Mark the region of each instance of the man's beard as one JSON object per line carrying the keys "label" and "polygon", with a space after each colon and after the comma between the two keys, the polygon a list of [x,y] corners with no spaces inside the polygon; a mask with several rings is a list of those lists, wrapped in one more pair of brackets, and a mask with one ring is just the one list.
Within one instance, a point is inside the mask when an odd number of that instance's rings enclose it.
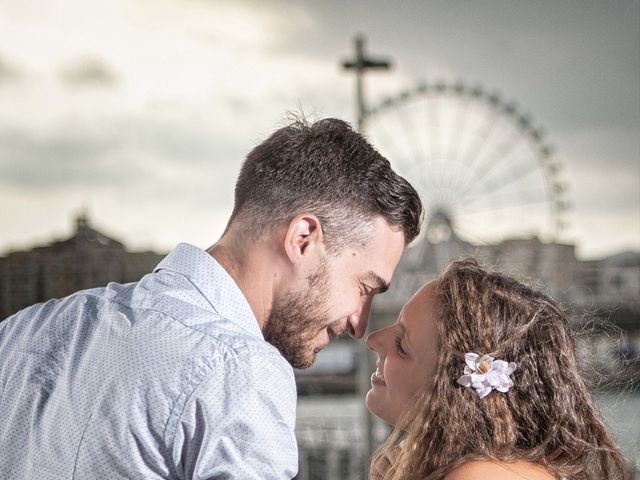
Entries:
{"label": "man's beard", "polygon": [[265,340],[275,346],[289,363],[295,368],[302,369],[311,367],[320,348],[314,348],[313,343],[323,325],[327,325],[327,318],[326,307],[328,303],[328,274],[326,262],[322,262],[315,273],[308,277],[308,290],[289,292],[283,296],[275,299],[263,331]]}

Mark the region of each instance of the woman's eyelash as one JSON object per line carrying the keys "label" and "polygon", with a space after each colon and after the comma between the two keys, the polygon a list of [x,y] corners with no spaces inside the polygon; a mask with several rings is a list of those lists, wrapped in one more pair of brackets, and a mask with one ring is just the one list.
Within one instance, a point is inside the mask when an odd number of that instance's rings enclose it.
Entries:
{"label": "woman's eyelash", "polygon": [[405,350],[402,348],[402,344],[401,343],[402,337],[400,336],[396,336],[395,339],[395,343],[398,351],[402,354],[406,354]]}

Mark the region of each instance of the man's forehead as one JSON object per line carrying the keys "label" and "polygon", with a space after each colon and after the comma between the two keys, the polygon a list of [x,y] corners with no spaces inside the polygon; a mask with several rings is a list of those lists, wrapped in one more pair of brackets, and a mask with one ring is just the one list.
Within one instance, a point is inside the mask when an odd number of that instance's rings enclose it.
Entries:
{"label": "man's forehead", "polygon": [[369,241],[352,249],[352,254],[358,263],[362,273],[358,276],[377,288],[379,288],[383,291],[387,290],[391,282],[392,275],[405,247],[404,238],[404,233],[388,224],[381,218],[374,221],[374,231]]}

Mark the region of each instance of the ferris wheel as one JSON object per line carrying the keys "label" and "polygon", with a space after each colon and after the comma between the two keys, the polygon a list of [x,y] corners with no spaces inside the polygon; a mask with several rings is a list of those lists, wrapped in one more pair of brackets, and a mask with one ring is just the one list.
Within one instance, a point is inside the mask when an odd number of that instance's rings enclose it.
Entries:
{"label": "ferris wheel", "polygon": [[387,99],[364,114],[364,130],[369,140],[418,191],[425,205],[427,225],[424,232],[431,243],[446,241],[453,233],[460,238],[474,244],[496,243],[503,239],[535,235],[546,241],[554,241],[566,226],[565,216],[568,206],[566,185],[561,179],[561,164],[554,155],[553,148],[546,143],[542,129],[534,124],[530,115],[521,112],[515,103],[503,100],[500,95],[488,91],[480,86],[469,86],[461,82],[452,83],[441,82],[432,84],[423,83],[392,98]]}

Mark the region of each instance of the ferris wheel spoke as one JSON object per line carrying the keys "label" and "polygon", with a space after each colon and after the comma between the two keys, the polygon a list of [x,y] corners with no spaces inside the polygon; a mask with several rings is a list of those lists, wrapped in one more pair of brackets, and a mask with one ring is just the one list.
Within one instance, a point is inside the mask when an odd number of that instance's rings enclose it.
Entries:
{"label": "ferris wheel spoke", "polygon": [[454,97],[455,98],[454,105],[455,110],[452,119],[451,132],[449,140],[450,150],[450,157],[453,162],[459,162],[459,153],[463,143],[463,134],[466,130],[468,122],[471,116],[466,111],[465,105],[462,103],[462,99]]}
{"label": "ferris wheel spoke", "polygon": [[366,132],[367,136],[373,145],[379,149],[382,144],[386,154],[389,150],[396,151],[399,149],[396,145],[397,141],[393,135],[389,132],[391,129],[385,127],[382,123],[386,123],[384,119],[378,116],[374,119],[378,121],[373,128],[369,122],[366,126]]}
{"label": "ferris wheel spoke", "polygon": [[[449,203],[454,207],[466,204],[470,201],[468,200],[474,198],[485,192],[474,192],[469,189],[465,190],[461,190],[458,186],[454,185],[448,189],[448,195]],[[460,171],[460,176],[464,175],[464,173]]]}
{"label": "ferris wheel spoke", "polygon": [[538,201],[544,202],[546,195],[546,189],[541,188],[519,191],[513,191],[493,193],[494,194],[480,195],[466,199],[465,203],[456,204],[456,209],[463,209],[470,205],[477,206],[487,205],[487,203],[491,204],[494,202],[507,202],[511,204],[519,205]]}
{"label": "ferris wheel spoke", "polygon": [[452,164],[457,166],[457,173],[450,172],[450,181],[447,186],[453,191],[457,192],[460,195],[465,195],[470,188],[469,185],[476,180],[477,176],[474,175],[475,171],[472,165],[478,165],[478,161],[475,160],[480,156],[476,156],[467,163],[462,159],[455,158],[452,162]]}
{"label": "ferris wheel spoke", "polygon": [[374,145],[380,148],[380,145],[384,146],[384,154],[394,163],[401,164],[401,169],[405,170],[410,177],[415,178],[423,177],[418,169],[419,158],[410,159],[403,151],[396,135],[390,132],[396,129],[386,127],[388,120],[383,115],[383,118],[375,117],[378,121],[373,129],[370,124],[368,130],[371,134]]}
{"label": "ferris wheel spoke", "polygon": [[484,244],[487,241],[483,239],[472,229],[463,227],[458,225],[454,221],[453,228],[456,233],[456,235],[465,240],[473,244],[480,245]]}
{"label": "ferris wheel spoke", "polygon": [[502,175],[493,178],[485,182],[480,190],[474,189],[479,193],[494,191],[523,180],[527,177],[539,171],[539,167],[534,159],[531,159],[531,161],[527,163],[521,162],[513,168],[504,171]]}
{"label": "ferris wheel spoke", "polygon": [[417,142],[415,140],[412,136],[411,132],[415,132],[416,129],[411,126],[410,116],[406,114],[404,110],[396,109],[396,116],[403,132],[408,145],[415,160],[417,161],[418,159],[425,158],[422,153],[418,151],[420,143],[419,138]]}
{"label": "ferris wheel spoke", "polygon": [[[475,219],[466,218],[461,221],[465,228],[454,227],[454,231],[460,234],[460,237],[466,240],[477,239],[472,243],[491,243],[495,243],[507,238],[513,238],[527,236],[534,234],[544,237],[550,229],[546,228],[544,231],[539,229],[533,230],[530,228],[531,224],[523,223],[521,216],[514,215],[492,215],[490,222],[487,217],[479,217]],[[547,222],[543,219],[537,220],[542,224]]]}
{"label": "ferris wheel spoke", "polygon": [[471,136],[471,140],[467,139],[465,133],[470,131],[469,125],[475,112],[473,103],[467,104],[467,110],[463,109],[464,105],[461,98],[458,102],[457,114],[458,113],[456,120],[452,126],[452,133],[450,143],[452,146],[452,152],[451,156],[452,162],[458,165],[464,165],[464,168],[460,169],[459,175],[451,176],[450,188],[455,191],[459,191],[462,184],[466,182],[472,170],[472,165],[477,157],[472,158],[470,163],[465,165],[465,158],[464,153],[466,150],[465,146],[474,141],[479,141],[476,137]]}
{"label": "ferris wheel spoke", "polygon": [[441,185],[449,191],[453,191],[457,190],[457,185],[460,180],[466,173],[466,169],[460,169],[461,162],[458,159],[460,146],[464,137],[464,129],[469,118],[468,109],[463,109],[462,99],[456,96],[450,96],[445,98],[449,101],[451,108],[450,122],[443,130],[443,135],[447,134],[449,140],[445,143],[446,147],[443,152],[442,158],[446,163],[442,169]]}
{"label": "ferris wheel spoke", "polygon": [[455,137],[452,131],[457,113],[455,102],[455,97],[448,95],[439,98],[440,103],[449,109],[440,107],[440,111],[442,120],[440,122],[442,126],[440,130],[440,137],[442,141],[440,147],[440,156],[438,160],[443,163],[443,168],[439,168],[440,174],[438,178],[438,183],[445,191],[450,188],[453,167],[452,162],[453,159],[452,154],[455,141]]}
{"label": "ferris wheel spoke", "polygon": [[428,97],[425,104],[426,110],[427,125],[431,127],[428,129],[430,136],[430,144],[432,145],[433,151],[432,160],[439,160],[441,157],[441,152],[438,132],[440,121],[440,116],[438,98],[431,99]]}
{"label": "ferris wheel spoke", "polygon": [[[467,131],[467,127],[471,118],[471,115],[464,115],[464,108],[458,108],[457,110],[458,114],[455,121],[453,126],[452,131],[462,132],[463,133]],[[464,142],[454,142],[452,137],[453,153],[452,159],[457,162],[461,161],[460,153],[463,148]]]}
{"label": "ferris wheel spoke", "polygon": [[478,209],[469,209],[463,212],[460,212],[455,215],[460,216],[471,215],[481,213],[495,212],[503,210],[519,209],[536,207],[547,204],[547,201],[543,199],[536,199],[534,200],[527,200],[519,202],[514,202],[507,204],[497,205],[486,208]]}
{"label": "ferris wheel spoke", "polygon": [[435,184],[434,186],[433,180],[430,173],[425,173],[417,177],[413,177],[411,181],[414,183],[417,181],[418,182],[418,186],[422,188],[423,190],[428,192],[436,189]]}
{"label": "ferris wheel spoke", "polygon": [[545,202],[547,194],[546,188],[543,186],[539,186],[534,188],[500,191],[488,193],[471,198],[467,198],[464,203],[460,203],[456,205],[456,208],[465,207],[471,205],[486,205],[495,202],[507,202],[516,204],[520,204],[535,201]]}
{"label": "ferris wheel spoke", "polygon": [[423,108],[423,104],[429,100],[423,95],[420,100],[416,105],[414,109],[415,113],[414,116],[418,124],[415,128],[417,133],[418,139],[424,150],[424,159],[428,160],[434,158],[435,139],[432,131],[435,127],[434,123],[432,129],[432,121],[428,112]]}
{"label": "ferris wheel spoke", "polygon": [[478,176],[473,180],[477,180],[476,186],[481,184],[483,179],[493,174],[493,172],[502,168],[506,165],[511,153],[513,152],[518,145],[524,141],[524,137],[520,136],[515,134],[510,135],[509,140],[501,143],[495,150],[495,154],[489,157],[494,160],[490,163],[485,162],[482,168],[478,170]]}
{"label": "ferris wheel spoke", "polygon": [[431,99],[427,98],[425,105],[425,114],[427,125],[433,126],[428,129],[430,137],[430,144],[433,150],[432,157],[430,158],[439,158],[439,147],[438,136],[436,132],[438,124],[438,115],[436,99]]}
{"label": "ferris wheel spoke", "polygon": [[[462,158],[470,158],[467,168],[467,172],[473,172],[479,159],[481,158],[485,148],[490,142],[494,134],[496,125],[498,124],[498,115],[494,109],[488,109],[483,117],[486,119],[484,123],[485,127],[475,138],[477,139],[464,151]],[[458,186],[458,190],[466,189],[468,181]],[[467,157],[467,152],[474,152],[472,156]]]}

